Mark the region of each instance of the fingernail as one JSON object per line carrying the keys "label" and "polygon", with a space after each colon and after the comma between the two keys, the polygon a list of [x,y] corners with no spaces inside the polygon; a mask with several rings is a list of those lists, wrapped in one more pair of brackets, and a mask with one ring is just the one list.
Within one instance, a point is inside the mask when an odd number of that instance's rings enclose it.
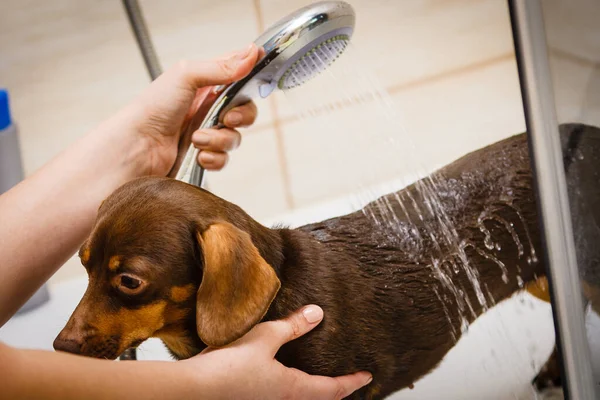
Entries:
{"label": "fingernail", "polygon": [[303,310],[303,314],[306,320],[310,323],[315,323],[319,321],[323,318],[323,310],[319,307],[312,306],[308,306]]}
{"label": "fingernail", "polygon": [[241,113],[236,111],[233,111],[228,114],[227,115],[227,121],[229,125],[231,125],[236,126],[242,122],[242,117]]}
{"label": "fingernail", "polygon": [[193,141],[196,145],[203,146],[205,146],[209,144],[211,139],[210,135],[209,135],[205,133],[199,133],[194,136]]}
{"label": "fingernail", "polygon": [[366,383],[364,384],[367,385],[373,380],[373,376],[371,375],[370,375]]}
{"label": "fingernail", "polygon": [[211,153],[202,152],[200,156],[202,162],[205,163],[211,164],[212,163],[215,161],[215,156]]}

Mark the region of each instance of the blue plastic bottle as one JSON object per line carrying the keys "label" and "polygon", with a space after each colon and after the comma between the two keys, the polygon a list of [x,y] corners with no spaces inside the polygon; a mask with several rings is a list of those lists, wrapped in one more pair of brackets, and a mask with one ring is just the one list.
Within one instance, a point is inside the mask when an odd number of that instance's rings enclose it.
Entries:
{"label": "blue plastic bottle", "polygon": [[12,121],[11,117],[8,94],[6,90],[0,89],[0,194],[4,193],[21,181],[23,178],[23,170],[19,140],[17,128]]}
{"label": "blue plastic bottle", "polygon": [[[0,194],[7,191],[24,179],[23,165],[21,156],[20,145],[17,127],[13,122],[11,116],[8,91],[0,88]],[[49,300],[49,293],[47,285],[43,285],[28,301],[19,311],[17,314],[31,310],[40,306]]]}

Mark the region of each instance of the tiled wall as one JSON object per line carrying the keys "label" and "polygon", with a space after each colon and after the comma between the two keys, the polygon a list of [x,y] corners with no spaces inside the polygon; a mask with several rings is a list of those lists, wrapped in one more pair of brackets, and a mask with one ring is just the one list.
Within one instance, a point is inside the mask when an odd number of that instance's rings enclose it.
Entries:
{"label": "tiled wall", "polygon": [[[427,172],[476,149],[525,130],[508,11],[503,0],[350,0],[358,16],[351,48],[332,67],[304,86],[258,102],[260,116],[256,124],[243,132],[243,142],[225,171],[208,174],[207,181],[211,190],[244,208],[258,220],[270,219],[293,210],[354,193],[359,189],[420,172]],[[128,102],[149,82],[120,1],[96,0],[4,0],[0,17],[0,84],[10,89],[15,117],[20,127],[26,171],[31,173],[80,136]],[[267,26],[311,0],[141,0],[141,4],[161,63],[165,68],[182,58],[209,58],[247,45]],[[564,68],[574,69],[573,84],[586,84],[581,75],[593,69],[593,65],[557,43],[552,55],[561,58]],[[83,271],[73,259],[53,279],[58,280]],[[562,18],[577,18],[561,11],[557,0],[549,0]]]}
{"label": "tiled wall", "polygon": [[559,122],[582,122],[600,126],[600,26],[597,21],[600,16],[600,2],[593,0],[572,0],[568,2],[553,1],[543,7],[546,24],[546,31],[550,57],[550,66],[553,77],[553,84]]}

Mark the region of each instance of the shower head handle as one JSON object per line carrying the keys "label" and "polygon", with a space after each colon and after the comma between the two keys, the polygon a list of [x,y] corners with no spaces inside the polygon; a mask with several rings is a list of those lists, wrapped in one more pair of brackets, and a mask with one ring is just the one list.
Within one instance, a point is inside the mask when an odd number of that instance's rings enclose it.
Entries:
{"label": "shower head handle", "polygon": [[[266,98],[277,88],[285,90],[298,86],[315,75],[330,64],[344,49],[354,31],[355,17],[354,11],[350,5],[342,1],[322,1],[302,8],[275,23],[256,40],[255,44],[264,49],[264,55],[256,64],[248,75],[236,82],[216,88],[221,92],[200,125],[200,129],[221,127],[221,118],[228,110],[257,98]],[[202,186],[204,169],[197,164],[198,150],[191,145],[175,178],[197,186]],[[323,62],[316,62],[312,58],[316,48],[325,48],[330,50],[325,54],[332,54]]]}

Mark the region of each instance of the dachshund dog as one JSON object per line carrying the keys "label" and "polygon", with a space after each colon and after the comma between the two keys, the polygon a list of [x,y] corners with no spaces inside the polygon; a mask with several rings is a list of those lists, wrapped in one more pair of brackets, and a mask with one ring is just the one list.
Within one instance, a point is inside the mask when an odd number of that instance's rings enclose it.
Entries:
{"label": "dachshund dog", "polygon": [[[433,370],[460,338],[462,324],[471,322],[493,305],[526,288],[541,297],[548,295],[539,290],[545,273],[540,230],[526,135],[520,134],[468,154],[427,178],[366,206],[362,211],[293,229],[264,227],[236,206],[204,190],[172,179],[154,177],[142,178],[123,185],[102,203],[92,232],[78,253],[89,276],[89,285],[79,305],[53,344],[55,349],[88,356],[111,359],[151,337],[160,338],[176,359],[190,358],[208,347],[223,347],[244,335],[258,322],[283,318],[306,304],[319,304],[325,311],[324,321],[308,334],[283,346],[275,357],[285,365],[313,374],[336,376],[363,370],[373,373],[373,381],[350,398],[381,399],[412,384]],[[560,128],[566,144],[579,130],[588,149],[583,157],[574,157],[574,164],[597,162],[600,145],[600,129],[567,124]],[[426,182],[438,182],[436,195],[446,213],[447,223],[441,224],[437,213],[427,213]],[[387,211],[395,215],[393,233],[372,222],[373,217],[383,219]],[[581,180],[581,187],[599,191],[597,169]],[[461,242],[453,244],[431,238],[443,238],[442,228],[452,226]],[[597,273],[585,268],[591,298],[597,295]],[[599,246],[580,241],[589,255]],[[596,263],[595,257],[582,262]]]}

